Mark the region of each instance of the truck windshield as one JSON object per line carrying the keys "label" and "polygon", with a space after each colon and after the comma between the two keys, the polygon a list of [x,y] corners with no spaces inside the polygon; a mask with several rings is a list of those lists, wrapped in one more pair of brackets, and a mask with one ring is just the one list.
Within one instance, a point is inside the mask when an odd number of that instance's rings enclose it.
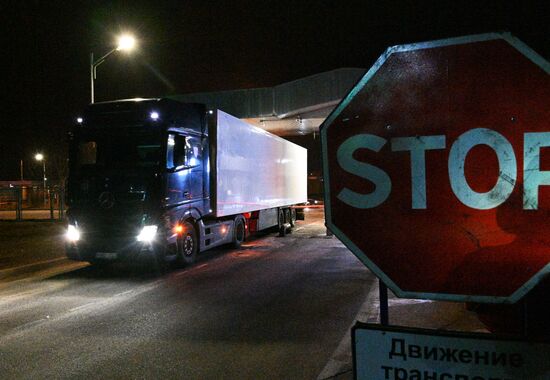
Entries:
{"label": "truck windshield", "polygon": [[82,138],[77,143],[77,163],[78,167],[94,166],[111,167],[154,167],[159,165],[161,146],[157,136],[97,136],[95,137]]}

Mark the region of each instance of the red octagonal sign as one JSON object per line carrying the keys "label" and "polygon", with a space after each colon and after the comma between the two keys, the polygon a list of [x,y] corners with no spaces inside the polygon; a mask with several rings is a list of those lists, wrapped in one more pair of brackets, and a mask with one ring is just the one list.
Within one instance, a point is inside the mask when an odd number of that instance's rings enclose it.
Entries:
{"label": "red octagonal sign", "polygon": [[389,48],[336,108],[321,127],[325,182],[327,227],[399,296],[482,302],[516,302],[550,270],[550,64],[521,42],[508,34],[486,34]]}

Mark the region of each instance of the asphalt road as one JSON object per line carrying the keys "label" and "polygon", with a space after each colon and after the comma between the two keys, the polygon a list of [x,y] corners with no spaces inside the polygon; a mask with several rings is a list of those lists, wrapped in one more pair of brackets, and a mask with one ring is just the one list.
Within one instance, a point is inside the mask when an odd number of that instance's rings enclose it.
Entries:
{"label": "asphalt road", "polygon": [[196,265],[159,275],[131,267],[117,265],[105,270],[87,266],[60,274],[14,282],[0,288],[0,375],[1,379],[20,378],[170,378],[199,379],[315,379],[321,372],[348,329],[374,283],[374,276],[335,238],[326,238],[321,212],[308,213],[308,219],[300,224],[294,233],[283,238],[270,234],[252,239],[239,250],[220,249],[203,255]]}

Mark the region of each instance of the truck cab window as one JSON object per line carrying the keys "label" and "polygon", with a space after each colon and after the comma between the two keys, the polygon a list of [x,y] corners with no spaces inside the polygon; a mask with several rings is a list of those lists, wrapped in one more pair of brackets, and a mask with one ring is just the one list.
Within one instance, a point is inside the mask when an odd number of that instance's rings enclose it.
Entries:
{"label": "truck cab window", "polygon": [[168,134],[167,147],[167,155],[166,160],[168,169],[173,169],[185,165],[186,155],[186,138],[183,136],[175,134]]}
{"label": "truck cab window", "polygon": [[195,166],[200,164],[202,156],[202,152],[201,139],[197,137],[187,137],[186,142],[186,161],[185,165],[190,166]]}

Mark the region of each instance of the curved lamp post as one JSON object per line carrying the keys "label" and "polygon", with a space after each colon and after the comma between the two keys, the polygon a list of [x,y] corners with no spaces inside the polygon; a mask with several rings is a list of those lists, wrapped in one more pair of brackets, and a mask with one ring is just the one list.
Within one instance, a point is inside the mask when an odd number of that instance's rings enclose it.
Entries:
{"label": "curved lamp post", "polygon": [[93,53],[90,53],[90,69],[91,91],[91,103],[94,103],[94,81],[96,78],[96,73],[97,67],[101,64],[112,54],[117,51],[124,51],[128,52],[134,49],[136,41],[134,37],[130,35],[123,35],[119,37],[117,46],[113,49],[107,53],[96,60],[95,61]]}

